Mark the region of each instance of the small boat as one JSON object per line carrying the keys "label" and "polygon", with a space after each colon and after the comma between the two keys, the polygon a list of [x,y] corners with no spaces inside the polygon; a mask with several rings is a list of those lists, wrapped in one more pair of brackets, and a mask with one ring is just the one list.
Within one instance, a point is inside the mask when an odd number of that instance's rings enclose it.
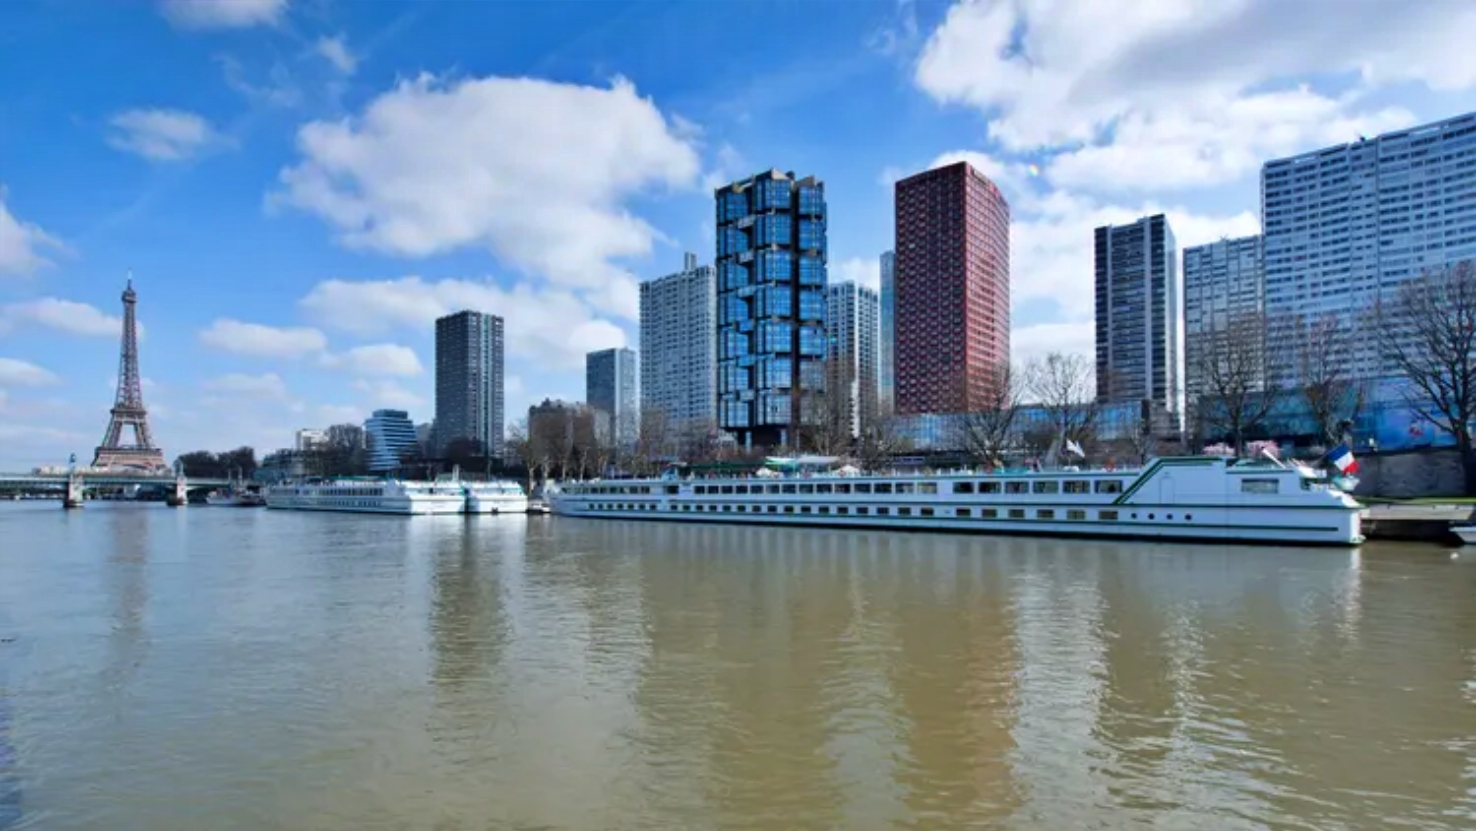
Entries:
{"label": "small boat", "polygon": [[531,507],[528,498],[521,485],[515,482],[504,480],[494,480],[483,482],[461,481],[466,497],[465,513],[470,514],[491,514],[530,513]]}
{"label": "small boat", "polygon": [[1451,532],[1460,538],[1464,545],[1476,545],[1476,509],[1473,510],[1465,522],[1457,523],[1453,523],[1450,527]]}
{"label": "small boat", "polygon": [[549,504],[542,500],[529,502],[526,512],[531,515],[546,515],[552,513]]}
{"label": "small boat", "polygon": [[266,492],[267,506],[272,509],[413,515],[452,514],[464,513],[466,498],[459,483],[440,481],[429,482],[388,478],[345,477],[333,479],[313,479],[301,482],[285,482],[271,486]]}
{"label": "small boat", "polygon": [[211,506],[224,507],[266,507],[266,499],[259,489],[237,483],[211,492],[206,497],[206,504]]}

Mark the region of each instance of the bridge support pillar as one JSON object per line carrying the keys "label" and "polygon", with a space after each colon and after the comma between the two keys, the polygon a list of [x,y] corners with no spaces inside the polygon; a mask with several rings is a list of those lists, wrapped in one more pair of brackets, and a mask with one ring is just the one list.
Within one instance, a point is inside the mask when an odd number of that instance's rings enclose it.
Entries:
{"label": "bridge support pillar", "polygon": [[63,503],[63,509],[73,509],[83,507],[85,498],[83,480],[79,474],[73,473],[67,477]]}
{"label": "bridge support pillar", "polygon": [[180,476],[175,479],[173,490],[166,498],[166,504],[172,507],[185,507],[188,503],[187,481],[185,477]]}

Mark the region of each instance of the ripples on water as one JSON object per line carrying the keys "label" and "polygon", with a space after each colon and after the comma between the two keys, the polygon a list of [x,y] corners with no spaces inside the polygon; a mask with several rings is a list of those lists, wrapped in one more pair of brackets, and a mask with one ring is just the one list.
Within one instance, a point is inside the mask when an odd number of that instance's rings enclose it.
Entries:
{"label": "ripples on water", "polygon": [[364,517],[106,504],[67,514],[48,503],[0,507],[0,829],[214,830],[249,829],[1109,829],[1464,829],[1476,828],[1476,559],[1425,547],[1340,551],[1125,544],[528,518]]}

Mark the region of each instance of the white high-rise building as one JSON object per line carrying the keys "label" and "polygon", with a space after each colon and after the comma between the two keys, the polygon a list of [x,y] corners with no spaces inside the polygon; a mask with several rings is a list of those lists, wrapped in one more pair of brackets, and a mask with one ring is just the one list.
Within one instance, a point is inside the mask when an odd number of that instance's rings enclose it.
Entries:
{"label": "white high-rise building", "polygon": [[1210,333],[1225,331],[1234,320],[1254,320],[1254,326],[1264,325],[1265,285],[1262,258],[1262,239],[1259,235],[1233,239],[1224,239],[1204,245],[1187,248],[1183,250],[1185,374],[1186,395],[1191,404],[1207,393],[1201,369]]}
{"label": "white high-rise building", "polygon": [[296,431],[295,438],[295,450],[299,452],[309,452],[320,449],[328,445],[328,432],[322,429],[304,428]]}
{"label": "white high-rise building", "polygon": [[640,319],[639,392],[642,412],[661,414],[670,426],[683,429],[715,429],[717,413],[716,271],[712,266],[698,266],[695,253],[686,253],[682,272],[642,283],[640,291]]}
{"label": "white high-rise building", "polygon": [[1173,412],[1182,412],[1182,289],[1174,234],[1164,214],[1157,214],[1126,225],[1097,227],[1094,234],[1095,262],[1096,390],[1099,402],[1138,402],[1149,400]]}
{"label": "white high-rise building", "polygon": [[896,342],[895,323],[895,268],[896,256],[894,251],[887,251],[880,255],[880,299],[879,316],[880,340],[878,346],[878,393],[880,406],[889,411],[895,407],[895,346]]}
{"label": "white high-rise building", "polygon": [[852,436],[859,435],[861,426],[877,413],[880,328],[880,300],[877,292],[848,281],[828,286],[826,311],[828,350],[827,395],[842,395],[849,418]]}
{"label": "white high-rise building", "polygon": [[[1400,284],[1426,271],[1476,256],[1476,113],[1265,163],[1261,172],[1267,316],[1272,325],[1268,348],[1270,381],[1282,386],[1296,383],[1299,329],[1331,318],[1352,331],[1373,332],[1377,325],[1364,318],[1380,299],[1394,299]],[[1381,359],[1375,337],[1349,337],[1346,369],[1353,377],[1384,378],[1394,375]]]}

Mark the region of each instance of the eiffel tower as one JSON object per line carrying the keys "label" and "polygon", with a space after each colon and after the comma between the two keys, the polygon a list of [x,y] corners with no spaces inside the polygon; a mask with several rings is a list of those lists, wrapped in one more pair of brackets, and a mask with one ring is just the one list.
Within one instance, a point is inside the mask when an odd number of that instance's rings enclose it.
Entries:
{"label": "eiffel tower", "polygon": [[[161,450],[153,444],[147,420],[147,412],[143,402],[139,369],[135,311],[137,296],[132,287],[130,274],[122,299],[124,310],[122,339],[117,391],[114,405],[110,412],[110,419],[103,441],[96,450],[93,467],[130,468],[162,472],[170,470]],[[134,442],[130,445],[123,443],[123,430],[125,426],[133,428]]]}

